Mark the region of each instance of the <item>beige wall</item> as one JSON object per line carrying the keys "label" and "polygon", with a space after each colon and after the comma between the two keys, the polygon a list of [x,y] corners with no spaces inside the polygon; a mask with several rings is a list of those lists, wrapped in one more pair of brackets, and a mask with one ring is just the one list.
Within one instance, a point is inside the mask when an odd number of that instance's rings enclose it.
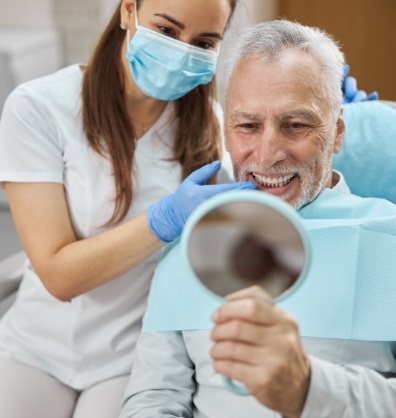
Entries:
{"label": "beige wall", "polygon": [[396,100],[396,58],[395,54],[396,48],[396,0],[334,0],[330,1],[314,0],[278,0],[278,13],[290,19],[299,21],[304,24],[319,27],[331,33],[340,43],[351,69],[351,74],[358,79],[358,87],[369,92],[374,90],[378,91],[381,99],[388,100]]}

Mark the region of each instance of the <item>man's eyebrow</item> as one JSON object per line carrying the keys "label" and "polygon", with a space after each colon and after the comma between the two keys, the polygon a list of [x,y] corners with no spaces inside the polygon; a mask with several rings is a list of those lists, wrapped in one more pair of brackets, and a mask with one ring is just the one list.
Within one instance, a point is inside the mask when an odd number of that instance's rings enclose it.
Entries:
{"label": "man's eyebrow", "polygon": [[317,115],[314,113],[310,111],[302,109],[301,109],[289,112],[287,112],[282,114],[277,117],[278,120],[292,119],[295,118],[302,118],[311,122],[313,122],[317,120]]}
{"label": "man's eyebrow", "polygon": [[[156,13],[155,16],[161,17],[178,27],[179,29],[183,30],[185,29],[185,25],[172,17],[166,14],[160,13]],[[216,32],[212,33],[208,33],[202,33],[198,36],[217,38],[221,40],[223,39],[222,35]]]}
{"label": "man's eyebrow", "polygon": [[242,119],[257,120],[261,120],[262,118],[262,116],[258,113],[250,113],[242,111],[234,111],[230,114],[230,118],[233,119]]}

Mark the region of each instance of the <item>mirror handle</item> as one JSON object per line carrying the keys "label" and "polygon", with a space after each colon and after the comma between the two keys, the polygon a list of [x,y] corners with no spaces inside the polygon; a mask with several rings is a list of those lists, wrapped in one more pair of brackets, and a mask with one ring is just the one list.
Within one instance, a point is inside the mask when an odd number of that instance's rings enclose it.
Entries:
{"label": "mirror handle", "polygon": [[246,396],[250,395],[244,384],[238,382],[225,376],[222,376],[222,380],[223,384],[227,389],[236,394],[242,396]]}

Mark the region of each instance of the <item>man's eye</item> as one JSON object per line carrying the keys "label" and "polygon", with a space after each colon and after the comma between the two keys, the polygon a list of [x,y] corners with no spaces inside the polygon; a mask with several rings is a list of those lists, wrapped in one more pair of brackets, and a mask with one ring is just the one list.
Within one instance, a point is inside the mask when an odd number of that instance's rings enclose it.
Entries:
{"label": "man's eye", "polygon": [[292,129],[300,129],[305,127],[307,126],[301,123],[295,122],[296,123],[291,123],[290,126]]}
{"label": "man's eye", "polygon": [[306,124],[307,123],[296,122],[292,122],[294,123],[288,123],[283,126],[282,130],[286,135],[298,137],[304,136],[310,133],[312,129],[312,127],[311,126]]}
{"label": "man's eye", "polygon": [[248,129],[252,129],[256,128],[256,125],[252,123],[246,123],[238,125],[240,128],[246,129],[250,130]]}
{"label": "man's eye", "polygon": [[242,133],[251,133],[256,131],[259,129],[257,124],[253,123],[241,123],[243,124],[239,124],[236,126],[236,130]]}

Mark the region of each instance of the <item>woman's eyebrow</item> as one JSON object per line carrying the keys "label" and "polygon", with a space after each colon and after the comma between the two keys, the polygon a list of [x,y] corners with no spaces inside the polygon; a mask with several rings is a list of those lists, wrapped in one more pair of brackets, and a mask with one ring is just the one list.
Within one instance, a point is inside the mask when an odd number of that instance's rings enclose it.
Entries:
{"label": "woman's eyebrow", "polygon": [[185,29],[185,25],[173,18],[168,15],[159,13],[156,13],[155,16],[158,16],[163,18],[167,20],[171,23],[175,25],[181,29],[183,30]]}
{"label": "woman's eyebrow", "polygon": [[[186,26],[172,17],[166,14],[160,13],[156,13],[155,16],[161,17],[178,27],[179,29],[184,30]],[[200,36],[217,38],[221,40],[224,38],[221,35],[221,34],[215,32],[213,33],[201,33]]]}
{"label": "woman's eyebrow", "polygon": [[216,33],[201,33],[200,36],[204,37],[208,37],[217,38],[221,40],[224,38],[220,35],[221,34],[214,32]]}

